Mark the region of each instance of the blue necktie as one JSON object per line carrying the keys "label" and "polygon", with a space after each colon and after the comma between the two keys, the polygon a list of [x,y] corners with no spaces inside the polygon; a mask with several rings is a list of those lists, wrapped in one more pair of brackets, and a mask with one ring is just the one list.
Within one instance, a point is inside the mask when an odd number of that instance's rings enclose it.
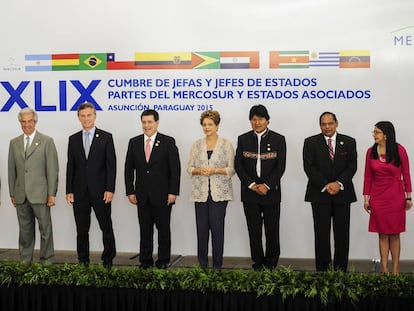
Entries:
{"label": "blue necktie", "polygon": [[87,159],[89,154],[90,148],[90,132],[85,132],[85,145],[84,147],[85,151],[85,155]]}

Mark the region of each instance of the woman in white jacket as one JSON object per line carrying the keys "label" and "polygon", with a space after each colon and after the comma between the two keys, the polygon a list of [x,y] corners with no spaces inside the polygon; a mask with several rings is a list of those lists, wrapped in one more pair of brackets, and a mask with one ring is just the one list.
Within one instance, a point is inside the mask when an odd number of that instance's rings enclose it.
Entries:
{"label": "woman in white jacket", "polygon": [[233,199],[232,181],[230,180],[235,173],[234,166],[234,150],[232,145],[228,140],[218,136],[218,131],[220,120],[220,114],[214,110],[208,110],[201,114],[200,121],[205,137],[194,142],[191,149],[187,170],[191,177],[192,183],[192,190],[190,200],[195,203],[198,248],[197,253],[200,267],[204,268],[208,268],[208,250],[209,234],[211,230],[212,240],[213,269],[221,270],[223,259],[224,228],[226,209],[228,202]]}

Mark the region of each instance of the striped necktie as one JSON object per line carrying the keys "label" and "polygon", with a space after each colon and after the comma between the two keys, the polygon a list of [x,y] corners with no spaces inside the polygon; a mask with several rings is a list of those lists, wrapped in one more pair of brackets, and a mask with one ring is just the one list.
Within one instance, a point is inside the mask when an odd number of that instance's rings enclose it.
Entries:
{"label": "striped necktie", "polygon": [[333,161],[334,159],[334,152],[332,143],[332,139],[330,138],[328,138],[328,147],[330,159]]}
{"label": "striped necktie", "polygon": [[27,158],[28,151],[30,147],[30,137],[28,136],[26,136],[25,152],[25,158]]}

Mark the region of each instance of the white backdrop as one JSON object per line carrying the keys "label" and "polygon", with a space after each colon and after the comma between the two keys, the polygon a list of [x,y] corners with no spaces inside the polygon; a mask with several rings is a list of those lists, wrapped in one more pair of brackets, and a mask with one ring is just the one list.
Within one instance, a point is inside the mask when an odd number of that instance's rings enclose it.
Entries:
{"label": "white backdrop", "polygon": [[[339,132],[356,137],[358,152],[358,170],[354,180],[359,201],[352,205],[350,258],[371,258],[377,256],[377,236],[367,232],[368,216],[362,208],[362,188],[365,151],[374,142],[370,133],[378,120],[391,120],[396,127],[398,141],[406,147],[411,159],[414,151],[411,95],[414,79],[414,50],[412,39],[414,32],[414,3],[404,0],[375,0],[342,2],[298,0],[193,1],[186,0],[145,2],[126,0],[115,1],[101,0],[52,1],[2,0],[0,12],[0,141],[3,146],[0,150],[1,203],[0,216],[0,248],[17,248],[18,228],[16,216],[9,199],[7,181],[7,156],[9,140],[22,132],[16,118],[20,107],[26,105],[39,110],[38,130],[54,137],[59,152],[60,178],[57,205],[53,209],[55,249],[76,250],[75,225],[71,208],[64,202],[67,141],[69,135],[81,129],[75,113],[69,109],[84,95],[90,95],[102,109],[97,116],[97,126],[113,133],[118,160],[117,188],[113,206],[113,221],[118,251],[137,251],[140,243],[136,210],[126,199],[123,178],[123,168],[128,139],[141,133],[139,108],[145,106],[175,108],[179,110],[160,110],[160,131],[175,137],[179,148],[182,166],[181,193],[172,215],[172,252],[176,254],[196,255],[195,219],[193,205],[189,201],[190,179],[185,170],[191,143],[203,135],[199,123],[199,114],[207,105],[219,111],[223,117],[219,133],[233,142],[235,147],[238,135],[249,130],[248,111],[252,105],[261,103],[267,106],[271,115],[270,128],[287,136],[287,167],[282,183],[281,238],[281,257],[313,258],[313,226],[310,204],[304,202],[304,193],[307,180],[302,167],[302,147],[304,138],[319,132],[318,117],[324,111],[335,111],[339,120]],[[252,51],[259,54],[258,68],[242,69],[169,69],[28,71],[27,55],[114,53],[116,61],[134,62],[139,52],[201,52]],[[368,51],[370,68],[311,67],[303,69],[269,69],[269,51],[306,51],[312,59],[313,52]],[[236,199],[228,205],[224,256],[249,256],[248,236],[240,198],[240,184],[236,175],[233,181]],[[180,99],[175,91],[211,91],[206,79],[216,82],[236,81],[236,85],[221,86],[217,89],[227,93],[224,99]],[[414,258],[413,235],[414,217],[410,211],[407,218],[407,232],[402,235],[402,259]],[[325,94],[330,90],[352,93],[360,90],[366,94],[361,98],[303,98],[303,94],[313,90]],[[102,250],[100,231],[94,218],[91,229],[91,249]],[[119,82],[143,79],[154,86],[135,86],[112,87],[107,83],[114,78]],[[201,83],[174,89],[170,86],[155,87],[158,78],[170,83],[188,81]],[[139,92],[138,98],[113,98],[112,92]],[[292,81],[315,81],[314,85],[279,86],[288,79]],[[268,96],[252,99],[247,92],[260,90]],[[265,86],[265,79],[278,79],[278,86]],[[268,98],[276,90],[285,92],[283,98]],[[170,98],[148,98],[152,90]],[[234,54],[233,63],[247,61]],[[252,79],[261,82],[262,86],[249,86]],[[297,94],[297,98],[288,98],[289,92]],[[246,58],[253,68],[252,58]],[[67,108],[62,107],[66,98]],[[132,112],[124,109],[132,106]]]}

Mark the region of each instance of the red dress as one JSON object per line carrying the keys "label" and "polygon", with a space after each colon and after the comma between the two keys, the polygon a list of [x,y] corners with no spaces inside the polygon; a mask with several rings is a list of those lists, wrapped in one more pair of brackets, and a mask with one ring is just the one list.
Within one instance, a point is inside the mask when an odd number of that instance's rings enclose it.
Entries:
{"label": "red dress", "polygon": [[366,154],[363,195],[370,195],[370,206],[371,210],[369,222],[369,232],[378,232],[384,234],[397,234],[405,231],[406,217],[406,211],[405,192],[411,192],[412,188],[409,170],[409,162],[407,153],[404,147],[398,144],[398,150],[402,164],[398,168],[394,164],[385,162],[385,155],[381,155],[379,160],[371,158],[372,148],[369,148]]}

